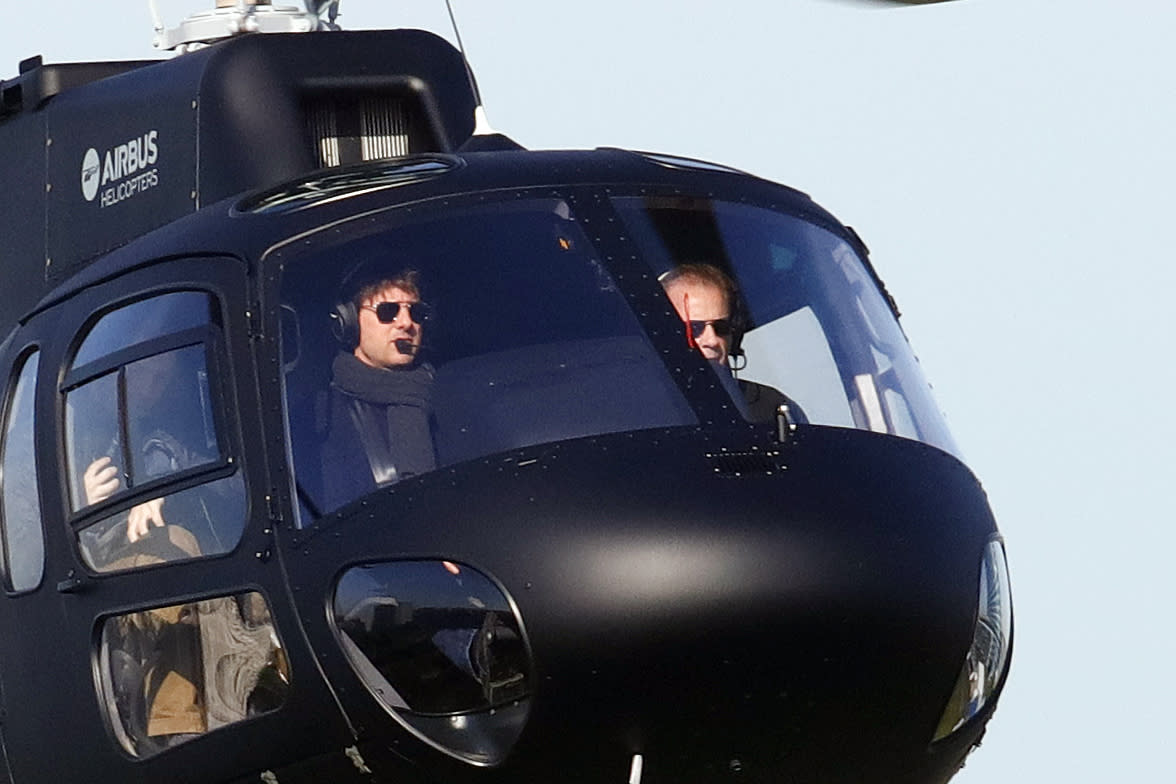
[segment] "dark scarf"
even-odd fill
[[[431,398],[434,376],[433,366],[424,363],[403,369],[384,369],[367,366],[352,354],[340,353],[333,362],[333,386],[350,400],[349,413],[357,429],[373,475],[380,484],[429,471],[435,467],[431,428]]]
[[[427,415],[431,413],[431,395],[434,378],[434,369],[429,363],[423,363],[404,369],[386,369],[371,367],[349,353],[340,353],[335,359],[332,366],[334,384],[349,395],[372,403],[384,405],[413,406],[423,409]]]

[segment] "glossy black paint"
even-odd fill
[[[678,430],[601,437],[519,451],[448,469],[377,494],[290,537],[295,598],[317,648],[331,650],[331,629],[314,622],[341,564],[370,560],[433,557],[469,563],[497,578],[516,601],[533,649],[537,670],[533,714],[514,757],[498,771],[474,774],[434,753],[417,750],[422,764],[444,766],[454,776],[497,780],[598,780],[601,764],[624,768],[633,752],[645,755],[647,781],[708,781],[736,766],[747,780],[848,781],[943,780],[957,761],[949,754],[928,754],[929,741],[970,639],[979,553],[994,530],[981,490],[958,461],[911,441],[814,426],[777,454],[760,433],[732,431],[721,436]],[[368,697],[337,651],[321,659],[350,713],[371,733],[395,736],[398,728]],[[745,454],[739,476],[723,472],[723,451]]]
[[[75,779],[96,766],[128,781],[147,781],[182,770],[194,780],[220,780],[251,769],[271,768],[296,781],[322,763],[337,777],[359,769],[339,750],[358,744],[367,765],[395,780],[418,769],[431,780],[613,780],[625,774],[632,753],[646,755],[646,781],[708,781],[738,771],[746,781],[774,780],[781,770],[797,781],[942,781],[951,773],[983,722],[942,750],[930,750],[930,739],[971,637],[980,552],[996,530],[978,484],[958,460],[916,442],[857,431],[810,427],[782,447],[770,428],[742,425],[698,389],[690,393],[707,428],[626,434],[537,447],[448,468],[389,489],[301,531],[293,528],[281,411],[277,335],[257,298],[278,272],[258,259],[276,239],[389,200],[387,194],[275,217],[234,214],[227,202],[166,227],[91,265],[45,299],[23,334],[45,346],[42,376],[52,378],[73,329],[114,292],[187,282],[212,287],[226,302],[239,443],[253,504],[246,539],[232,556],[108,578],[84,576],[59,517],[48,516],[50,563],[45,585],[29,596],[2,604],[11,628],[35,621],[36,634],[5,641],[5,697],[28,717],[5,727],[14,780]],[[499,769],[477,770],[422,745],[390,719],[348,667],[327,619],[334,581],[349,563],[408,557],[444,558],[471,564],[500,581],[520,610],[535,658],[534,710],[514,755]],[[231,590],[261,589],[271,602],[291,660],[294,689],[286,708],[143,761],[131,761],[113,746],[93,694],[91,635],[99,618],[114,609]],[[477,154],[452,173],[392,193],[404,201],[521,183],[579,193],[577,181],[648,182],[650,188],[713,186],[795,209],[837,226],[801,194],[746,177],[668,170],[627,152]],[[26,756],[42,726],[52,723],[78,740],[72,757]],[[52,671],[30,666],[47,645],[60,653]],[[83,589],[62,595],[53,586],[74,573],[82,575]],[[52,476],[56,447],[45,434],[43,471]],[[196,255],[201,257],[123,272],[152,260]],[[51,394],[39,400],[47,422],[58,418]],[[47,510],[60,509],[64,488],[42,498]],[[32,674],[9,683],[19,659]]]

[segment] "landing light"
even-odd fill
[[[1003,543],[994,539],[986,547],[981,568],[979,588],[979,609],[972,642],[950,698],[934,735],[933,742],[945,738],[978,714],[995,695],[999,688],[1008,666],[1012,634],[1012,611],[1010,586]]]

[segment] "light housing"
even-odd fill
[[[993,539],[986,546],[982,560],[979,584],[979,604],[972,642],[965,657],[964,663],[933,737],[933,742],[946,738],[979,713],[999,692],[1009,665],[1012,639],[1012,609],[1010,584],[1004,548],[1001,540]]]
[[[372,694],[401,725],[433,747],[459,759],[477,765],[492,765],[502,761],[521,734],[529,709],[532,670],[530,653],[516,608],[499,585],[484,574],[464,564],[441,560],[412,560],[364,564],[350,568],[339,578],[332,603],[334,624],[347,659]]]

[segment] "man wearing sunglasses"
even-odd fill
[[[335,318],[337,335],[346,348],[333,361],[326,439],[323,450],[324,499],[329,508],[380,486],[433,470],[436,464],[432,435],[432,393],[434,372],[421,355],[424,332],[433,313],[421,297],[419,274],[411,268],[351,283],[352,295],[338,306]]]
[[[421,345],[423,326],[431,314],[428,305],[420,301],[414,274],[407,274],[401,278],[378,281],[364,286],[355,296],[358,325],[358,342],[353,352],[354,357],[369,367],[388,369],[403,369],[414,365],[417,361]]]
[[[738,292],[732,279],[717,266],[703,263],[688,263],[677,266],[659,278],[667,295],[684,324],[688,344],[714,365],[724,383],[734,381],[728,361],[732,345],[736,342],[738,322],[733,316],[733,304],[738,302]],[[795,423],[807,424],[807,418],[798,404],[773,387],[738,378],[739,393],[732,390],[732,395],[741,395],[745,404],[741,413],[752,422],[774,422],[779,405],[786,404]]]

